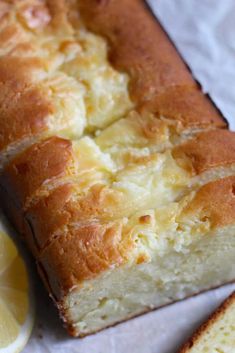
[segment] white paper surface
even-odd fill
[[[180,345],[193,331],[201,321],[205,319],[224,298],[234,289],[235,285],[229,286],[209,292],[145,315],[84,339],[72,339],[67,336],[58,318],[57,312],[42,285],[40,279],[34,274],[35,291],[36,299],[36,321],[33,334],[23,353],[60,353],[64,352],[77,353],[175,353]],[[215,0],[153,0],[149,1],[186,60],[190,65],[195,76],[203,86],[205,92],[209,92],[226,117],[230,121],[231,127],[235,128],[235,20],[235,0],[225,0],[221,1]]]

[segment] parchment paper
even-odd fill
[[[36,321],[33,333],[24,353],[60,353],[64,352],[75,353],[167,353],[175,353],[180,345],[193,331],[235,287],[231,285],[195,297],[132,320],[92,336],[82,339],[70,339],[62,328],[56,311],[51,301],[43,288],[34,268],[33,262],[29,259],[32,268],[34,287],[36,298]],[[205,92],[209,92],[216,103],[230,122],[232,128],[235,129],[235,1],[232,0],[148,0],[152,7],[162,22],[193,71],[194,75],[202,85]]]

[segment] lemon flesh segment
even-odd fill
[[[0,300],[0,346],[1,348],[6,347],[12,343],[17,337],[19,335],[20,327],[17,323],[17,322],[13,315],[8,309],[4,302]]]
[[[28,312],[29,306],[28,299],[24,292],[10,288],[1,288],[0,286],[0,297],[3,301],[18,323],[18,324],[22,325],[24,322]]]
[[[11,238],[4,233],[0,231],[0,353],[4,352],[11,353],[20,351],[26,343],[30,335],[32,327],[32,316],[31,307],[29,299],[29,290],[28,277],[24,262],[20,256]]]
[[[12,262],[11,265],[6,268],[4,272],[0,273],[0,287],[4,287],[16,289],[20,290],[24,292],[28,292],[28,278],[24,262],[23,261],[18,255]],[[0,234],[0,238],[1,240],[1,236]]]

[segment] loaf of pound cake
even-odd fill
[[[187,342],[179,353],[204,353],[209,352],[233,353],[235,350],[235,325],[234,327],[235,319],[235,291],[211,316],[196,332],[191,339]]]
[[[151,310],[235,280],[235,133],[229,131],[225,119],[209,97],[204,94],[161,26],[153,16],[143,0],[0,0],[0,158],[1,172],[0,179],[1,205],[35,257],[38,269],[44,283],[55,303],[69,333],[74,336],[84,336]]]

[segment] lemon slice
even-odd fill
[[[20,256],[15,245],[9,236],[7,236],[4,232],[0,231],[0,353],[11,353],[20,352],[27,342],[31,332],[33,324],[33,312],[31,302],[29,299],[29,284],[28,277],[24,262]]]

